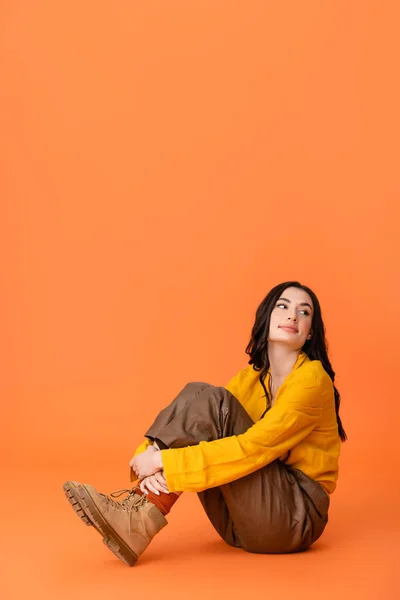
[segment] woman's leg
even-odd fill
[[[304,550],[320,536],[326,524],[329,498],[320,485],[307,477],[300,471],[287,468],[279,461],[275,461],[262,469],[222,486],[203,491],[198,496],[212,524],[223,539],[229,544],[241,547],[250,552],[272,553]],[[186,385],[169,406],[161,411],[145,436],[156,442],[159,448],[182,447],[243,433],[254,424],[246,411],[234,396],[224,388],[202,383],[193,382]],[[68,481],[64,485],[64,490],[70,503],[79,517],[88,525],[93,526],[102,537],[107,547],[129,565],[133,565],[159,531],[168,524],[164,513],[153,503],[133,488],[123,502],[116,502],[110,496],[100,493],[91,485]]]
[[[270,553],[293,552],[306,549],[321,535],[327,522],[329,498],[321,486],[300,471],[286,467],[281,461],[277,460],[256,472],[219,487],[200,492],[198,496],[211,522],[218,533],[228,544],[241,547],[252,552]],[[202,382],[192,382],[187,384],[170,405],[161,411],[145,435],[162,449],[184,447],[233,435],[238,435],[248,430],[254,423],[239,401],[227,389]]]

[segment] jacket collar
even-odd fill
[[[295,370],[297,369],[304,363],[310,362],[310,359],[307,354],[303,351],[301,351],[295,363],[291,372],[288,376]],[[269,367],[267,374],[269,377],[270,375],[270,369]]]

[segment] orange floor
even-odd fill
[[[2,530],[2,599],[9,600],[27,598],[59,600],[130,598],[147,597],[173,599],[222,598],[227,592],[232,600],[259,594],[263,597],[308,599],[313,598],[336,599],[391,600],[399,597],[399,522],[393,516],[398,498],[394,498],[388,485],[382,487],[382,494],[378,493],[376,485],[363,491],[345,464],[342,469],[341,484],[332,498],[330,521],[322,537],[309,552],[295,555],[254,555],[228,546],[221,541],[210,525],[195,494],[184,494],[174,507],[168,518],[169,524],[155,539],[137,564],[132,568],[127,567],[106,549],[97,533],[80,522],[63,496],[62,486],[63,480],[74,476],[67,467],[34,476],[17,477],[15,473],[4,478],[2,498],[9,515]],[[91,469],[91,476],[85,478],[103,491],[109,492],[124,485],[117,476]],[[354,489],[349,498],[343,490]]]

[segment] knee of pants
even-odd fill
[[[187,383],[183,389],[183,391],[187,393],[187,398],[190,399],[199,396],[204,390],[209,389],[212,391],[213,395],[221,396],[230,394],[225,388],[218,386],[205,382],[192,381]],[[208,401],[209,397],[206,393],[202,398],[204,401]]]
[[[200,392],[208,387],[212,387],[212,384],[206,382],[194,381],[191,381],[187,382],[182,391],[187,391]]]
[[[240,404],[238,400],[223,386],[218,386],[205,382],[192,381],[187,383],[184,388],[182,396],[184,400],[191,401],[194,399],[195,401],[199,400],[206,403],[210,402],[214,403],[216,399],[222,409],[223,405],[226,409],[230,408],[232,404]],[[209,388],[210,394],[203,394],[201,393]]]

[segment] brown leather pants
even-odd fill
[[[311,479],[301,471],[287,466],[281,460],[276,460],[253,473],[224,485],[199,492],[198,496],[209,519],[218,533],[227,544],[255,553],[291,553],[305,550],[320,537],[328,521],[329,496],[318,482]],[[239,401],[227,389],[200,382],[190,382],[181,391],[171,404],[161,411],[144,436],[156,441],[161,449],[183,447],[197,444],[201,441],[209,441],[246,432],[254,423]]]

